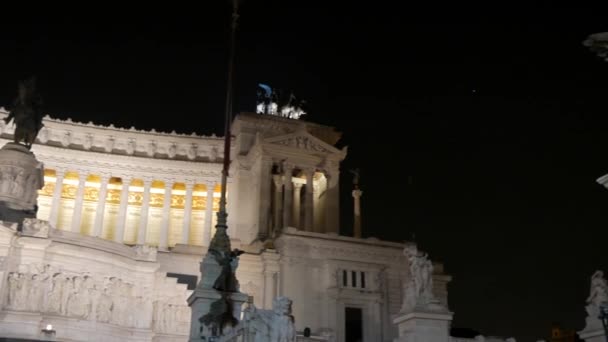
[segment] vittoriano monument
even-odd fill
[[[30,78],[19,83],[17,97],[11,106],[9,115],[5,118],[6,128],[11,128],[10,122],[14,126],[13,141],[4,145],[0,150],[0,221],[15,223],[20,231],[24,218],[36,218],[38,190],[42,188],[44,184],[42,163],[38,161],[30,150],[42,125],[42,118],[41,99],[36,90],[35,78]],[[3,133],[9,131],[5,128]]]

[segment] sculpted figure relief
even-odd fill
[[[156,331],[168,333],[185,334],[189,326],[190,310],[186,303],[186,294],[178,295],[161,301],[157,301],[153,307],[153,293],[150,288],[138,286],[115,277],[106,277],[102,279],[95,279],[89,275],[66,272],[53,268],[48,265],[33,265],[27,266],[21,265],[18,271],[9,272],[7,276],[8,288],[5,308],[14,311],[25,311],[45,313],[119,325],[125,327],[152,328],[153,313],[156,321]]]

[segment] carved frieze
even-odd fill
[[[330,153],[331,151],[326,148],[316,141],[307,136],[293,136],[283,140],[273,141],[272,143],[281,145],[303,149],[316,152]]]
[[[23,312],[37,312],[111,324],[128,328],[151,329],[158,332],[178,334],[186,334],[190,319],[190,309],[186,304],[186,294],[184,289],[176,284],[163,295],[154,292],[150,286],[124,280],[119,277],[77,272],[66,271],[48,264],[33,264],[29,265],[20,265],[18,270],[8,273],[7,280],[8,286],[4,309]],[[142,251],[140,257],[146,257],[154,251]],[[172,297],[166,297],[168,292],[172,293]],[[159,280],[166,280],[166,277],[158,277]]]
[[[128,129],[118,128],[112,125],[107,126],[97,125],[90,122],[86,124],[75,122],[70,119],[63,120],[51,118],[47,116],[43,118],[44,128],[39,132],[37,143],[44,145],[54,143],[68,149],[91,151],[102,151],[108,153],[126,155],[134,155],[138,152],[142,152],[150,158],[167,158],[172,159],[217,161],[223,147],[221,143],[222,138],[218,138],[214,135],[206,137],[194,134],[179,134],[174,131],[168,133],[158,132],[154,129],[149,131],[132,128]],[[7,125],[2,120],[2,133],[13,134],[15,128],[13,124]],[[0,119],[5,118],[9,113],[0,107]]]

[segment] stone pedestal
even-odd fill
[[[34,155],[26,146],[15,143],[7,143],[0,150],[0,221],[18,223],[20,228],[24,218],[35,218],[37,209],[37,191],[44,186],[43,165],[36,159]]]
[[[413,312],[400,314],[392,322],[398,326],[398,337],[393,341],[398,342],[450,342],[450,325],[453,314],[450,312],[423,312],[415,311]]]
[[[188,299],[188,305],[192,308],[191,327],[189,342],[205,342],[209,341],[209,337],[212,336],[212,332],[206,330],[199,320],[203,316],[211,311],[211,307],[212,303],[220,299],[223,295],[219,291],[212,289],[205,289],[197,287],[190,297]],[[240,319],[243,304],[247,302],[248,298],[247,294],[237,292],[235,293],[229,293],[225,294],[228,300],[232,303],[233,317]]]
[[[194,291],[188,299],[188,304],[191,308],[191,326],[189,342],[198,342],[209,341],[209,337],[213,336],[213,332],[203,325],[199,319],[212,311],[212,304],[221,299],[223,295],[232,304],[232,316],[238,320],[240,318],[243,304],[248,301],[248,295],[240,292],[221,292],[213,288],[215,282],[218,278],[222,271],[221,267],[210,253],[208,252],[201,263],[200,269],[202,278]]]
[[[586,319],[586,324],[585,328],[581,331],[577,333],[581,338],[587,342],[606,342],[606,338],[604,330],[601,322],[598,318],[587,316]]]

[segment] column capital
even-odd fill
[[[119,175],[118,177],[120,178],[122,183],[125,184],[125,183],[130,184],[133,179],[134,178],[130,175]]]
[[[154,178],[153,177],[145,176],[140,178],[144,184],[144,187],[151,187],[151,185],[154,180]]]
[[[215,187],[217,183],[217,181],[208,180],[204,182],[205,186],[206,186],[208,191],[211,189],[213,190]]]
[[[363,192],[364,191],[358,190],[353,190],[352,192],[352,196],[356,198],[360,198],[362,196]]]
[[[85,181],[89,174],[83,170],[78,170],[78,178],[81,183]]]
[[[61,179],[63,179],[67,170],[66,168],[60,167],[58,168],[54,168],[55,172],[55,174],[56,178]]]
[[[274,174],[276,175],[273,175],[274,186],[275,185],[277,191],[282,191],[282,189],[281,187],[283,183],[283,179],[282,175]]]
[[[282,164],[282,168],[284,172],[291,171],[295,168],[295,164],[290,162],[284,161]]]
[[[304,183],[298,182],[292,182],[293,187],[296,189],[300,190],[302,187]]]
[[[187,179],[185,180],[184,181],[184,185],[185,183],[186,190],[191,190],[193,189],[196,182],[192,179]]]
[[[313,176],[316,171],[317,171],[316,167],[304,167],[300,170],[302,170],[304,174],[308,177],[309,176]]]
[[[109,182],[109,181],[112,176],[113,175],[109,172],[101,171],[96,173],[100,178],[102,183],[105,182]]]

